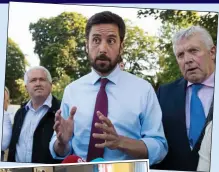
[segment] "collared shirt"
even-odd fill
[[[50,94],[45,101],[38,109],[35,110],[33,109],[31,100],[27,103],[25,107],[28,112],[27,113],[24,120],[24,123],[23,123],[20,135],[18,142],[16,146],[16,152],[15,159],[16,157],[16,162],[32,162],[32,154],[33,138],[35,130],[43,116],[47,113],[48,109],[51,108],[52,104],[52,95]]]
[[[153,88],[148,82],[129,73],[120,70],[118,66],[106,77],[110,80],[105,87],[108,98],[108,116],[115,128],[118,134],[134,139],[141,140],[146,144],[149,154],[150,164],[158,163],[166,156],[168,148],[164,134],[162,122],[161,123],[162,114],[160,106]],[[97,93],[98,93],[100,86],[100,82],[97,82],[100,77],[93,69],[92,72],[73,82],[66,87],[63,97],[61,107],[62,111],[62,115],[65,119],[69,116],[69,112],[72,107],[76,105],[77,110],[74,116],[74,134],[71,141],[69,143],[71,150],[65,157],[58,157],[54,150],[54,144],[56,140],[56,132],[53,136],[50,143],[50,150],[54,159],[63,159],[70,154],[74,154],[86,159],[87,155],[91,128]],[[119,160],[129,160],[133,158],[119,150],[111,150],[105,147],[103,157],[106,161]]]
[[[202,103],[204,110],[206,118],[207,116],[213,99],[214,89],[214,73],[212,73],[202,84],[204,85],[200,90],[198,93],[198,97],[199,97]],[[192,91],[191,85],[193,84],[189,82],[188,82],[187,86],[186,97],[186,119],[187,135],[189,135],[190,125],[190,103]]]
[[[205,134],[203,138],[199,152],[199,160],[198,164],[197,171],[210,171],[210,160],[211,152],[211,148],[210,144],[211,146],[212,136],[212,120],[207,126],[205,130]]]
[[[4,151],[7,149],[10,143],[12,134],[12,126],[9,114],[7,111],[4,111],[3,124],[3,130],[2,143],[1,150]]]

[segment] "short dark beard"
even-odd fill
[[[100,55],[96,57],[94,61],[92,61],[90,57],[89,58],[90,63],[93,68],[98,72],[102,73],[103,74],[107,74],[111,72],[117,65],[120,58],[119,54],[113,63],[110,58],[106,55],[104,54],[100,54]],[[99,65],[96,64],[97,60],[99,60],[108,61],[109,63],[110,64],[106,66],[104,63]],[[89,56],[89,54],[87,55]]]

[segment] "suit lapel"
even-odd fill
[[[181,79],[177,85],[176,89],[175,98],[175,107],[177,112],[179,113],[177,117],[179,118],[181,123],[183,126],[186,132],[186,114],[185,110],[186,104],[186,89],[187,81],[183,79]]]
[[[188,139],[186,123],[186,110],[185,112],[186,106],[186,96],[187,82],[186,80],[182,78],[178,83],[175,90],[176,91],[175,94],[175,111],[178,112],[177,117],[178,119],[179,117],[179,123],[181,128],[182,134],[181,136],[183,140],[186,140],[187,147],[190,149],[189,139]]]

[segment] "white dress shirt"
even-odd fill
[[[150,164],[154,164],[160,162],[166,156],[168,149],[167,142],[164,134],[162,122],[162,112],[157,97],[153,88],[150,83],[127,72],[120,70],[118,66],[108,77],[109,81],[106,86],[106,91],[108,98],[108,117],[113,124],[118,134],[134,139],[143,141],[147,147],[149,156]],[[85,159],[87,158],[88,147],[89,143],[91,127],[97,94],[100,88],[100,82],[98,82],[100,77],[93,69],[92,72],[73,82],[67,86],[64,92],[61,108],[63,118],[68,118],[70,110],[73,106],[77,106],[77,110],[74,116],[74,134],[69,144],[71,150],[68,155],[71,154],[75,154]],[[129,160],[133,158],[119,150],[111,150],[108,148],[104,148],[104,158],[106,161],[119,160]],[[58,157],[54,150],[54,144],[56,140],[56,132],[50,142],[50,151],[53,157],[57,159],[63,159],[66,157]]]

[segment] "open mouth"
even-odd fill
[[[98,59],[95,61],[110,61],[107,59]]]
[[[192,72],[196,70],[198,68],[191,68],[187,69],[187,72]]]
[[[35,89],[35,91],[43,91],[43,89]]]

